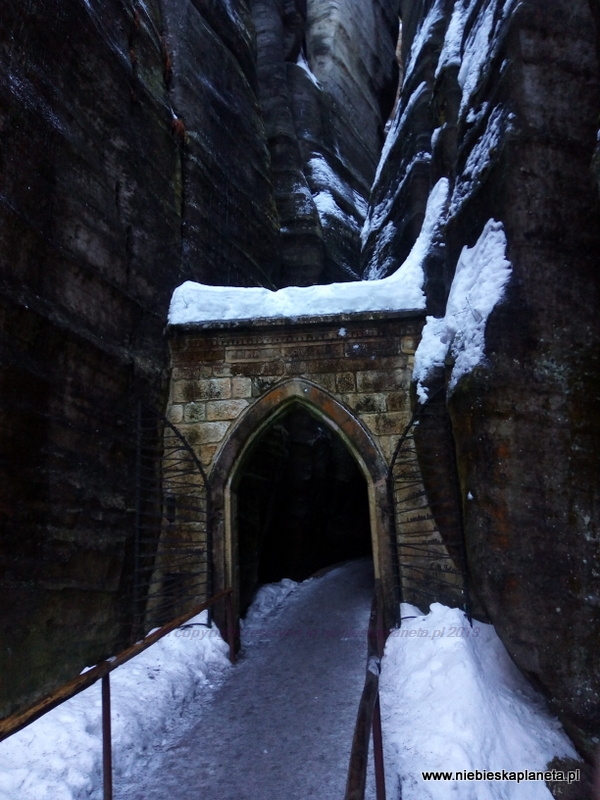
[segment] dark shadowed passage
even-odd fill
[[[264,433],[241,468],[237,491],[237,512],[240,583],[240,607],[243,615],[259,585],[287,578],[302,581],[323,567],[372,554],[367,485],[355,459],[338,435],[327,425],[299,406],[293,407],[284,416],[277,419]]]

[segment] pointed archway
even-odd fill
[[[308,380],[296,378],[282,382],[266,393],[250,406],[232,428],[215,459],[209,477],[212,488],[215,548],[213,554],[215,588],[233,585],[236,607],[239,611],[239,592],[237,504],[236,488],[241,469],[256,443],[267,429],[295,405],[304,409],[317,418],[339,436],[356,461],[365,479],[368,493],[370,533],[375,575],[380,582],[386,607],[388,621],[391,625],[396,619],[398,605],[386,484],[387,466],[383,455],[367,429],[354,413],[323,388]]]

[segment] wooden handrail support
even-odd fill
[[[345,796],[345,800],[364,800],[366,784],[370,736],[372,730],[377,800],[386,800],[385,781],[383,765],[383,750],[379,693],[379,681],[381,661],[388,633],[384,628],[383,619],[383,609],[380,584],[376,582],[369,624],[368,639],[368,653],[366,677],[359,705],[352,746]]]
[[[72,697],[84,690],[145,650],[192,618],[220,600],[228,598],[233,591],[230,587],[218,593],[208,600],[153,632],[111,659],[102,662],[25,709],[0,721],[0,741],[15,733]],[[233,661],[235,655],[235,644],[231,638],[234,625],[229,621],[228,626],[230,657]],[[233,611],[228,611],[229,618]]]

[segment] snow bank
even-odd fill
[[[176,289],[173,295],[169,312],[169,323],[173,325],[205,322],[279,318],[293,318],[363,312],[394,311],[418,312],[425,308],[425,297],[422,289],[424,278],[422,263],[439,228],[440,219],[444,218],[448,191],[448,179],[441,179],[431,192],[420,234],[407,259],[393,275],[383,279],[301,287],[287,287],[274,292],[264,288],[213,286],[187,281]]]
[[[229,668],[228,647],[215,628],[205,628],[206,611],[181,628],[171,633],[111,674],[113,753],[115,783],[122,777],[135,775],[136,765],[140,758],[182,720],[184,712],[191,703],[198,704]],[[102,793],[101,687],[98,682],[91,687],[63,704],[0,744],[0,800],[100,800]]]
[[[298,583],[290,579],[285,578],[277,583],[268,584],[260,587],[245,617],[241,622],[241,627],[245,633],[252,630],[256,625],[263,624],[267,618],[273,615],[282,605],[291,593],[298,587]]]
[[[402,800],[510,800],[551,800],[551,795],[543,782],[503,782],[423,781],[420,771],[494,770],[543,770],[555,756],[578,757],[558,721],[549,714],[543,700],[516,668],[491,625],[475,622],[472,629],[462,612],[434,603],[426,616],[413,606],[403,605],[402,616],[417,616],[403,621],[401,629],[393,632],[386,645],[381,681],[381,699],[388,771],[394,768],[402,778]]]
[[[502,299],[506,285],[512,272],[512,267],[506,256],[507,241],[502,223],[489,219],[473,249],[464,247],[459,259],[450,291],[444,318],[427,317],[421,341],[416,351],[413,377],[416,381],[419,400],[425,403],[428,393],[425,383],[437,366],[442,366],[449,350],[455,360],[449,384],[449,391],[453,390],[459,379],[485,360],[485,329],[488,318],[496,304]]]

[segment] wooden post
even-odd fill
[[[377,800],[386,800],[383,748],[381,717],[379,693],[377,696],[373,711],[372,729],[373,735],[373,746],[374,764],[376,787],[376,796]]]
[[[102,699],[102,730],[103,752],[103,800],[113,800],[112,771],[112,748],[111,723],[110,673],[106,673],[101,679]]]
[[[229,657],[232,664],[236,662],[235,641],[235,628],[233,594],[230,590],[226,598],[226,611],[227,619],[226,623],[227,627],[227,638],[229,646]]]

